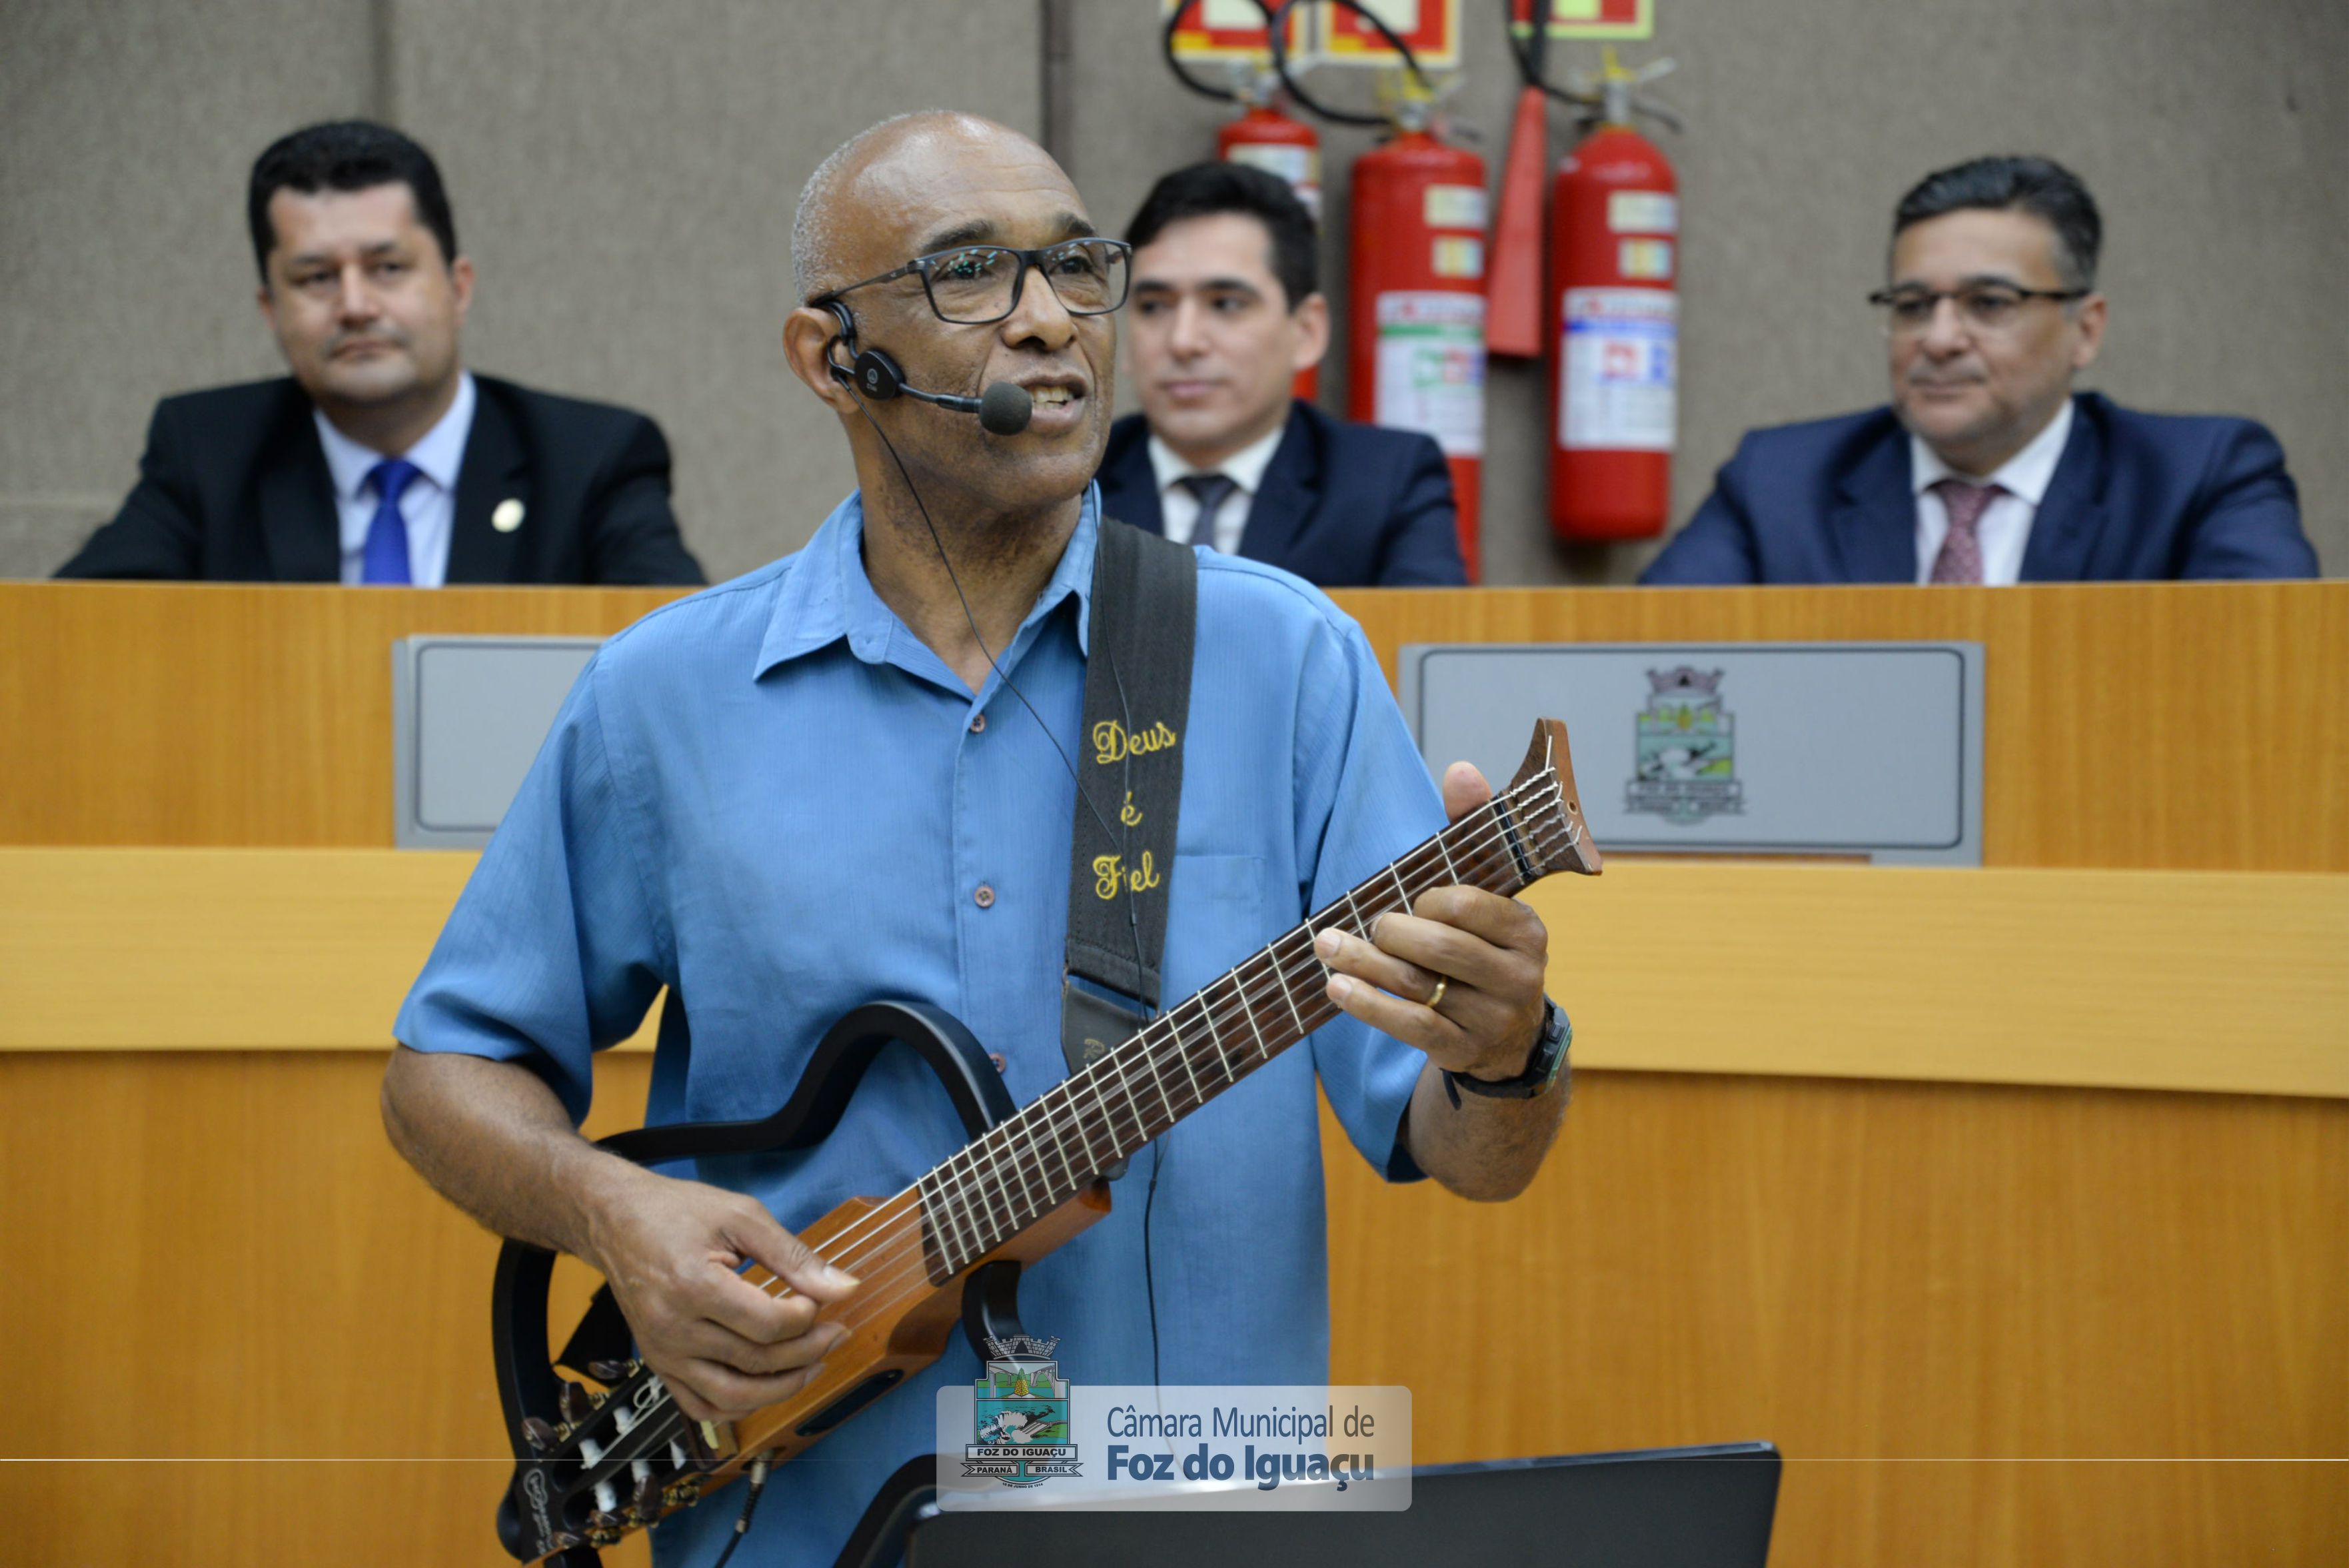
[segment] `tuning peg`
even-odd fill
[[[608,1386],[620,1384],[634,1372],[637,1363],[608,1360],[594,1360],[589,1363],[588,1370],[591,1377]]]
[[[658,1517],[662,1500],[662,1489],[658,1480],[648,1474],[637,1481],[629,1511],[639,1524],[651,1524]]]
[[[561,1382],[559,1403],[564,1420],[574,1427],[585,1421],[595,1409],[595,1402],[589,1390],[580,1384],[566,1379]]]
[[[561,1434],[553,1424],[540,1418],[526,1418],[523,1424],[524,1435],[534,1448],[542,1451],[556,1447],[561,1440]]]

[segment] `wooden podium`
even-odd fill
[[[1420,1462],[1768,1438],[1787,1455],[1776,1562],[1806,1564],[2335,1563],[2349,1553],[2349,583],[1945,589],[1367,592],[1340,595],[1389,663],[1407,641],[1979,639],[1987,652],[1985,866],[1980,872],[1616,859],[1601,881],[1540,888],[1557,994],[1577,1019],[1575,1103],[1557,1155],[1527,1197],[1491,1208],[1376,1181],[1335,1132],[1328,1139],[1335,1379],[1413,1386]],[[410,633],[610,633],[669,593],[0,584],[0,1343],[9,1346],[5,1447],[0,1469],[0,1557],[38,1563],[491,1564],[506,1455],[489,1375],[487,1282],[495,1243],[434,1197],[388,1149],[375,1103],[390,1018],[471,863],[470,856],[391,849],[389,643]],[[591,1130],[636,1121],[650,1058],[626,1047],[606,1061]]]

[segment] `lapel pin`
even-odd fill
[[[510,498],[499,503],[492,514],[492,525],[500,533],[510,533],[519,529],[524,518],[524,505],[520,500]]]

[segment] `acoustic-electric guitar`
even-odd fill
[[[518,1463],[498,1515],[502,1543],[521,1561],[587,1568],[603,1548],[736,1480],[791,1458],[942,1353],[955,1327],[988,1284],[1040,1259],[1110,1212],[1107,1171],[1336,1015],[1313,937],[1332,925],[1366,937],[1378,919],[1440,886],[1463,883],[1510,896],[1553,872],[1598,873],[1602,859],[1584,827],[1563,724],[1544,718],[1510,786],[1016,1111],[967,1029],[936,1008],[888,1002],[856,1010],[829,1031],[784,1109],[762,1121],[652,1127],[605,1140],[605,1148],[649,1165],[706,1154],[771,1152],[812,1146],[832,1130],[872,1057],[892,1040],[914,1046],[939,1073],[974,1139],[894,1197],[850,1200],[800,1233],[816,1253],[862,1280],[856,1295],[817,1315],[849,1330],[801,1393],[727,1426],[688,1419],[657,1374],[632,1355],[627,1330],[605,1286],[559,1357],[550,1352],[546,1312],[553,1253],[509,1241],[498,1266],[492,1323],[502,1405]],[[754,1264],[741,1277],[777,1297],[791,1288]]]

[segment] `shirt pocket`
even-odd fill
[[[1165,981],[1163,1006],[1170,1007],[1235,966],[1296,923],[1293,913],[1284,918],[1269,900],[1268,861],[1258,854],[1178,854],[1175,860],[1166,950],[1161,967]]]

